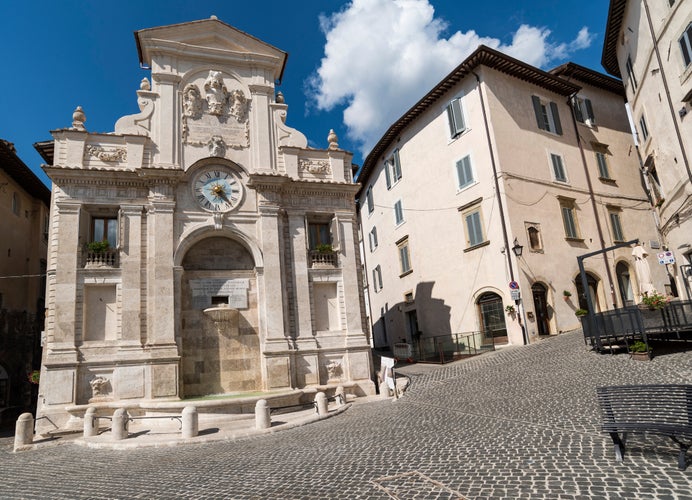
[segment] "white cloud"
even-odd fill
[[[593,38],[587,27],[582,28],[573,42],[556,44],[550,41],[550,32],[547,28],[521,25],[514,34],[510,44],[506,45],[496,38],[479,36],[473,29],[466,32],[457,31],[446,39],[441,35],[448,26],[443,20],[434,17],[434,9],[428,0],[352,0],[344,9],[330,16],[321,17],[321,25],[326,37],[325,54],[318,69],[308,82],[310,96],[318,109],[330,110],[337,106],[345,106],[343,117],[350,138],[361,146],[361,152],[366,155],[386,128],[474,50],[480,44],[495,48],[535,66],[542,67],[553,61],[563,59],[572,52],[589,46]]]

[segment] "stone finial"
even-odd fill
[[[276,99],[275,97],[276,103],[282,104],[286,101],[285,100],[283,93],[280,91],[279,90],[276,94]]]
[[[330,131],[328,135],[328,142],[329,144],[328,149],[332,150],[337,149],[338,149],[338,137],[332,128]]]
[[[84,124],[86,121],[86,117],[81,106],[77,106],[75,110],[72,115],[72,128],[78,130],[86,130]]]
[[[151,85],[149,81],[145,76],[141,81],[140,84],[140,90],[144,90],[147,91],[151,90]]]

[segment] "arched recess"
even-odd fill
[[[480,326],[484,340],[492,338],[495,344],[504,344],[508,343],[508,337],[507,328],[505,320],[505,314],[502,297],[496,293],[492,292],[484,292],[478,296],[476,302]]]
[[[197,230],[193,236],[183,241],[176,252],[175,261],[181,270],[178,288],[177,307],[180,312],[179,335],[181,361],[182,393],[186,397],[261,390],[263,385],[260,350],[258,304],[259,300],[255,254],[247,245],[247,239],[241,239],[232,231],[209,231]],[[238,311],[219,321],[204,310],[222,305]]]
[[[180,242],[174,253],[174,266],[181,266],[183,258],[192,246],[205,239],[214,236],[225,237],[236,241],[242,244],[253,257],[255,269],[259,271],[263,269],[263,255],[256,241],[234,227],[224,227],[221,229],[216,229],[211,224],[206,226],[198,227],[185,232],[181,235]]]
[[[551,332],[550,324],[552,316],[552,308],[548,301],[548,287],[542,283],[536,281],[531,288],[536,318],[536,326],[539,335],[549,335]]]
[[[621,261],[616,264],[616,274],[620,299],[624,307],[629,306],[634,304],[634,296],[631,277],[632,275],[630,265],[625,261]]]
[[[601,304],[599,291],[600,279],[590,272],[587,271],[586,274],[590,297],[596,313],[601,312],[602,309]],[[577,275],[575,278],[575,283],[577,291],[578,297],[579,308],[587,310],[589,309],[584,288],[581,280],[581,276]]]

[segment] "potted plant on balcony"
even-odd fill
[[[563,290],[563,298],[566,302],[572,296],[571,292],[567,290]]]
[[[510,304],[509,306],[508,304],[505,308],[506,313],[510,315],[514,315],[516,312],[516,311],[514,306]]]
[[[655,289],[651,292],[644,292],[642,295],[642,299],[641,303],[647,308],[651,310],[662,309],[667,306],[670,301],[670,297],[665,296],[659,293]]]
[[[104,253],[108,251],[110,247],[108,241],[94,241],[87,243],[86,247],[88,252],[96,254],[100,254]]]
[[[588,315],[588,310],[579,308],[575,311],[575,315],[580,318],[584,316]]]
[[[320,244],[316,245],[315,250],[319,253],[332,253],[333,249],[331,244]]]
[[[631,344],[628,347],[629,352],[632,359],[641,361],[650,359],[650,353],[648,347],[646,343],[642,341],[636,341]]]

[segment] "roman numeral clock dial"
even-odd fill
[[[195,175],[192,182],[193,196],[202,209],[212,212],[229,212],[238,206],[242,198],[243,191],[242,186],[238,178],[230,169],[220,166],[214,166],[205,169]]]

